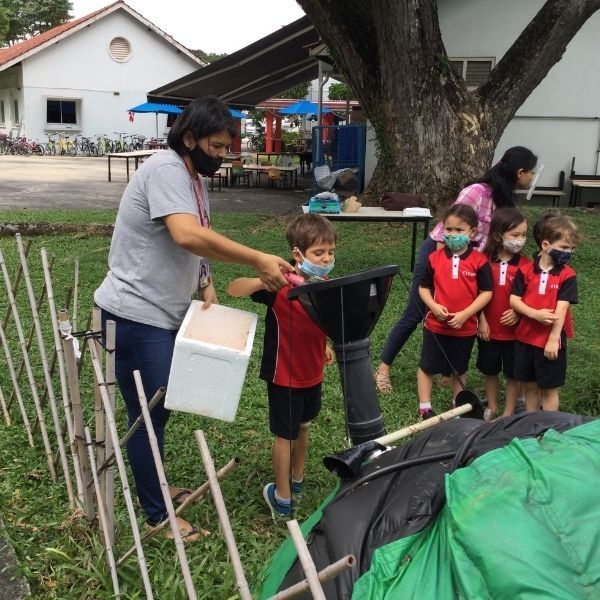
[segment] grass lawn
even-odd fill
[[[66,598],[95,599],[112,597],[110,578],[95,525],[91,526],[82,518],[69,514],[64,484],[50,482],[39,433],[34,450],[28,446],[16,405],[12,406],[13,427],[0,422],[0,514],[35,599]],[[236,455],[242,462],[221,485],[250,586],[285,536],[286,528],[274,528],[261,496],[262,485],[271,480],[270,451],[265,385],[258,377],[264,308],[246,299],[227,298],[225,290],[229,280],[252,272],[239,266],[213,263],[213,272],[221,303],[261,313],[255,346],[235,424],[224,423],[176,412],[169,423],[164,460],[170,483],[197,488],[205,478],[193,431],[204,429],[217,469]],[[573,308],[576,336],[570,343],[567,383],[561,392],[561,408],[566,411],[597,415],[600,411],[600,343],[599,338],[600,300],[593,283],[600,281],[600,266],[596,242],[600,213],[579,209],[567,211],[580,227],[583,240],[572,263],[578,274],[580,304]],[[71,284],[75,256],[81,260],[80,325],[91,309],[93,292],[105,275],[110,239],[103,237],[56,236],[34,239],[29,262],[34,288],[40,291],[42,284],[39,248],[43,245],[57,259],[52,273],[56,303],[62,303]],[[339,239],[334,275],[347,274],[398,262],[404,279],[409,280],[410,225],[397,228],[384,224],[338,224]],[[301,519],[312,513],[333,488],[335,479],[321,464],[323,455],[345,448],[342,397],[336,366],[328,367],[324,388],[323,409],[311,431],[312,439],[307,468],[307,494],[300,513]],[[234,579],[213,503],[210,497],[190,508],[187,518],[213,533],[202,542],[185,546],[199,599],[236,599]],[[416,419],[416,372],[422,336],[416,332],[395,362],[392,377],[395,393],[380,400],[388,432],[411,423]],[[214,229],[236,240],[286,257],[283,219],[243,214],[214,214]],[[144,548],[156,599],[184,599],[185,592],[172,542],[152,541]],[[48,222],[107,223],[114,221],[115,211],[0,211],[3,222],[43,221]],[[388,303],[372,336],[374,365],[388,333],[404,306],[407,294],[401,279],[396,276]],[[119,572],[123,599],[145,596],[134,556]],[[133,543],[123,500],[117,501],[117,557]],[[1,238],[1,248],[13,280],[18,260],[14,239]],[[90,426],[93,421],[93,398],[89,372],[82,374],[82,399]],[[29,330],[31,317],[23,283],[17,298],[25,331]],[[2,351],[0,384],[7,400],[13,391]],[[436,411],[449,408],[449,390],[435,389],[433,401]],[[19,362],[15,327],[12,319],[6,330],[13,347],[13,361]],[[468,386],[481,391],[482,379],[475,370],[473,358]],[[28,407],[33,405],[25,374],[20,387]],[[530,225],[544,210],[529,207]],[[39,359],[36,348],[31,351],[31,362],[37,367]],[[0,308],[4,315],[7,293],[0,294]],[[42,321],[49,322],[47,306],[43,305]],[[121,409],[120,434],[126,432]],[[533,249],[531,237],[527,249],[530,255]]]

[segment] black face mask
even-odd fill
[[[188,151],[190,158],[195,169],[203,176],[210,177],[218,171],[222,163],[222,158],[214,158],[205,152],[198,145],[193,149]]]

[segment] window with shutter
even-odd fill
[[[486,82],[495,63],[495,58],[449,58],[448,60],[451,67],[457,74],[464,78],[468,89],[471,90],[478,88]]]
[[[130,42],[126,38],[122,37],[116,37],[111,40],[109,47],[109,54],[114,61],[119,62],[126,62],[131,56],[132,51]]]

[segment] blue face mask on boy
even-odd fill
[[[562,266],[567,264],[572,256],[572,251],[565,251],[555,248],[551,248],[548,253],[553,262],[557,266]]]
[[[465,234],[444,234],[444,242],[445,244],[451,252],[457,252],[463,249],[468,245],[470,241],[470,237]]]
[[[300,252],[303,262],[298,265],[299,270],[303,273],[309,277],[313,276],[322,278],[328,275],[333,268],[336,260],[332,260],[332,262],[325,266],[320,266],[316,265],[305,258],[303,254]]]

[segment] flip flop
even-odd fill
[[[188,543],[195,542],[202,538],[210,535],[210,532],[204,529],[198,527],[190,523],[187,524],[192,528],[188,530],[179,529],[183,543]],[[164,535],[168,540],[173,540],[174,536],[171,528],[164,529]],[[157,527],[147,522],[144,524],[144,528],[149,531]]]
[[[383,373],[377,369],[373,375],[375,382],[377,391],[382,394],[386,395],[393,392],[393,387],[389,376]]]
[[[183,488],[173,488],[178,490],[180,490],[170,497],[172,502],[177,505],[181,505],[187,498],[189,496],[193,493],[191,489]]]

